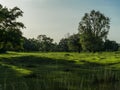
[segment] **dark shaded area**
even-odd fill
[[[8,50],[15,51],[21,51],[23,49],[22,44],[22,34],[21,29],[25,28],[24,24],[21,22],[20,22],[17,20],[18,18],[23,16],[23,12],[20,8],[16,7],[10,8],[10,9],[4,6],[3,7],[0,3],[0,53],[4,53]]]

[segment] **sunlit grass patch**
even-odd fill
[[[28,75],[28,74],[32,73],[32,71],[22,68],[16,66],[3,63],[0,63],[2,66],[9,68],[13,70],[19,75]]]
[[[120,79],[120,57],[119,59],[120,53],[116,52],[110,52],[90,53],[83,53],[85,52],[79,53],[57,52],[50,52],[46,53],[36,52],[23,53],[23,52],[18,53],[14,52],[7,52],[9,53],[0,55],[0,77],[1,79],[0,84],[2,84],[6,83],[6,90],[16,90],[66,90],[97,90],[97,88],[101,89],[102,90],[107,90],[111,88],[113,90],[117,90],[118,89],[113,89],[115,87],[114,86],[119,89]]]

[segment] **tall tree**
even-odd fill
[[[10,45],[12,50],[17,50],[22,49],[22,32],[20,30],[21,28],[25,28],[24,24],[21,22],[17,22],[17,18],[21,17],[22,15],[23,17],[23,12],[17,7],[11,8],[13,9],[9,9],[5,7],[4,8],[1,4],[0,7],[0,36],[1,34],[0,43],[0,50],[1,52],[4,51],[11,49],[8,47]]]
[[[85,13],[85,14],[82,19],[80,23],[79,22],[79,26],[78,28],[80,36],[80,40],[83,50],[87,51],[91,51],[93,52],[97,51],[101,51],[103,46],[103,39],[104,41],[107,37],[107,35],[109,31],[110,25],[109,26],[110,22],[110,19],[103,14],[98,11],[93,10],[89,13]]]

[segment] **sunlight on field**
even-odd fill
[[[26,69],[20,68],[16,66],[12,65],[6,64],[0,62],[0,65],[11,69],[17,72],[19,76],[20,75],[27,75],[31,73],[31,71]]]
[[[114,88],[120,88],[118,84],[120,84],[120,75],[119,77],[120,71],[120,52],[110,52],[90,53],[80,53],[54,52],[48,53],[32,52],[28,53],[22,52],[18,53],[14,52],[9,52],[6,54],[1,54],[0,57],[0,71],[1,75],[0,76],[1,79],[0,84],[5,87],[6,87],[6,90],[14,90],[11,88],[15,88],[17,90],[67,90],[79,90],[77,89],[86,90],[96,90],[99,88],[102,90],[107,90],[111,88],[113,89],[111,90],[120,90]],[[14,86],[12,85],[10,84],[14,84]],[[22,83],[21,85],[19,84]],[[22,87],[20,86],[23,85]]]

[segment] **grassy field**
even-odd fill
[[[6,54],[0,54],[0,90],[120,90],[120,52],[113,52],[93,53],[56,53],[58,52],[50,53],[37,53],[39,52],[33,53],[21,53],[9,52]]]

